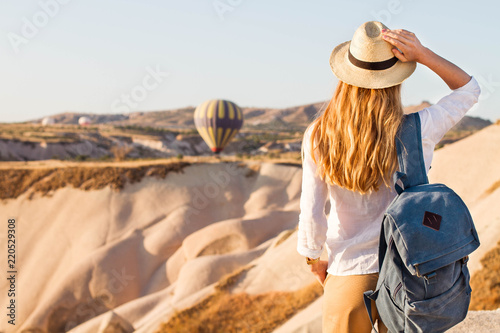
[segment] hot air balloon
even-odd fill
[[[91,124],[91,119],[89,117],[83,116],[79,118],[78,123],[81,126],[87,126]]]
[[[212,151],[217,154],[227,145],[240,129],[243,123],[243,115],[241,110],[235,103],[225,100],[209,100],[201,104],[195,109],[194,116],[194,123],[200,135],[204,140]]]
[[[52,125],[56,123],[55,119],[50,117],[45,117],[44,119],[43,117],[41,124],[44,126]]]

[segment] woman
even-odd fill
[[[403,117],[403,108],[401,102],[401,83],[413,73],[417,63],[427,66],[444,80],[453,91],[437,103],[418,112],[421,122],[423,152],[426,169],[429,170],[434,148],[447,131],[456,124],[477,101],[480,91],[477,81],[457,66],[439,56],[421,44],[415,34],[404,30],[391,30],[379,22],[366,22],[356,30],[352,40],[339,45],[333,50],[330,59],[331,68],[339,80],[335,93],[324,112],[306,130],[303,143],[303,177],[297,250],[303,256],[324,288],[323,317],[323,332],[371,332],[371,326],[363,302],[363,292],[375,289],[378,276],[378,239],[384,211],[396,195],[391,179],[398,166],[395,144],[395,137]],[[325,205],[327,198],[332,203],[328,218],[325,213]],[[328,261],[319,260],[325,246],[327,251]],[[381,332],[387,331],[379,321]]]

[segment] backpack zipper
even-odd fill
[[[402,286],[402,283],[400,282],[395,289],[393,295],[394,301],[396,298],[397,293],[400,291],[400,290]]]

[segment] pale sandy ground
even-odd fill
[[[480,261],[484,254],[493,248],[500,239],[500,185],[492,194],[486,194],[493,184],[500,181],[500,125],[492,125],[469,137],[436,151],[429,176],[431,182],[444,183],[456,191],[462,198],[470,210],[480,237],[481,247],[471,255],[469,268],[472,273],[481,268]]]
[[[28,193],[16,199],[2,202],[0,211],[2,220],[13,217],[17,219],[18,250],[18,305],[17,318],[19,331],[37,327],[43,331],[58,331],[67,330],[80,323],[75,331],[97,332],[103,321],[124,320],[136,329],[154,330],[175,310],[191,305],[212,290],[214,284],[223,276],[257,259],[269,258],[278,249],[283,257],[282,266],[289,262],[289,274],[296,274],[303,263],[296,251],[293,237],[288,240],[288,249],[283,253],[283,246],[272,248],[273,239],[284,230],[295,228],[298,217],[298,203],[301,185],[301,168],[256,162],[253,167],[237,167],[237,163],[195,164],[185,168],[183,173],[171,173],[163,180],[148,177],[140,183],[129,185],[120,193],[108,189],[86,192],[70,188],[59,189],[49,197],[36,196],[31,201],[27,199]],[[264,279],[269,289],[297,289],[313,281],[310,275],[293,279],[282,285],[281,276],[285,269],[276,272],[275,281],[271,284],[262,274],[265,263],[248,272],[253,278],[242,282],[242,288],[250,290],[264,290],[255,283]],[[0,295],[6,295],[7,283],[3,278],[0,283]],[[0,331],[14,332],[2,319],[0,323]],[[89,320],[108,309],[114,310],[102,316]],[[5,247],[7,242],[3,234],[0,246]]]
[[[285,238],[283,231],[294,229],[298,220],[301,179],[301,168],[263,163],[238,168],[235,163],[209,163],[187,166],[182,174],[170,173],[165,179],[147,178],[116,193],[108,188],[89,192],[68,188],[58,190],[49,197],[36,196],[31,201],[27,199],[28,193],[14,200],[0,202],[0,217],[3,221],[15,217],[17,221],[18,249],[18,291],[17,331],[37,328],[41,331],[108,332],[113,327],[121,327],[123,332],[152,332],[176,310],[191,306],[214,291],[214,285],[223,276],[247,265],[253,266],[235,285],[231,292],[243,291],[253,294],[276,290],[294,291],[315,281],[296,249],[296,231],[277,246],[278,239]],[[482,243],[481,250],[493,247],[500,238],[499,189],[489,195],[483,195],[488,187],[500,178],[500,153],[500,126],[492,126],[468,138],[436,152],[431,175],[431,181],[445,182],[462,195],[471,209]],[[321,332],[321,297],[274,332]],[[500,316],[498,312],[472,312],[464,323],[452,332],[487,332],[500,331]],[[3,278],[0,282],[1,303],[4,307],[7,284]],[[0,332],[15,332],[3,319],[0,323]],[[471,257],[471,268],[478,269],[480,255]],[[0,249],[6,246],[5,234],[1,232]]]

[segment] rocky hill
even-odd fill
[[[193,123],[193,107],[172,110],[152,112],[137,112],[126,114],[114,114],[102,115],[82,113],[63,113],[52,116],[50,125],[43,125],[43,118],[31,122],[12,124],[0,124],[0,160],[10,161],[17,160],[21,161],[55,159],[74,160],[102,160],[131,158],[135,159],[209,155],[211,151],[198,134]],[[294,107],[278,109],[266,108],[243,108],[245,120],[243,128],[224,150],[222,154],[275,157],[284,154],[294,154],[295,158],[299,158],[302,136],[306,127],[326,106],[326,101]],[[467,116],[444,137],[438,148],[461,139],[491,124],[488,120]],[[414,112],[430,105],[426,101],[421,104],[407,107],[405,112]],[[79,126],[78,122],[82,116],[91,120],[88,126]]]
[[[88,117],[94,125],[101,124],[106,124],[116,126],[143,127],[148,127],[161,128],[175,130],[195,130],[193,118],[194,107],[183,108],[163,111],[141,112],[136,112],[125,114],[107,114],[73,113],[68,112],[54,115],[50,117],[58,124],[70,124],[77,125],[80,117]],[[286,108],[264,108],[246,107],[242,108],[245,120],[244,124],[243,131],[251,129],[277,131],[304,131],[308,123],[326,107],[328,101]],[[475,117],[467,116],[453,129],[457,131],[475,131],[491,124],[490,121]],[[405,113],[413,113],[431,105],[429,102],[424,101],[420,104],[405,107]],[[31,123],[41,123],[43,119],[36,119]]]

